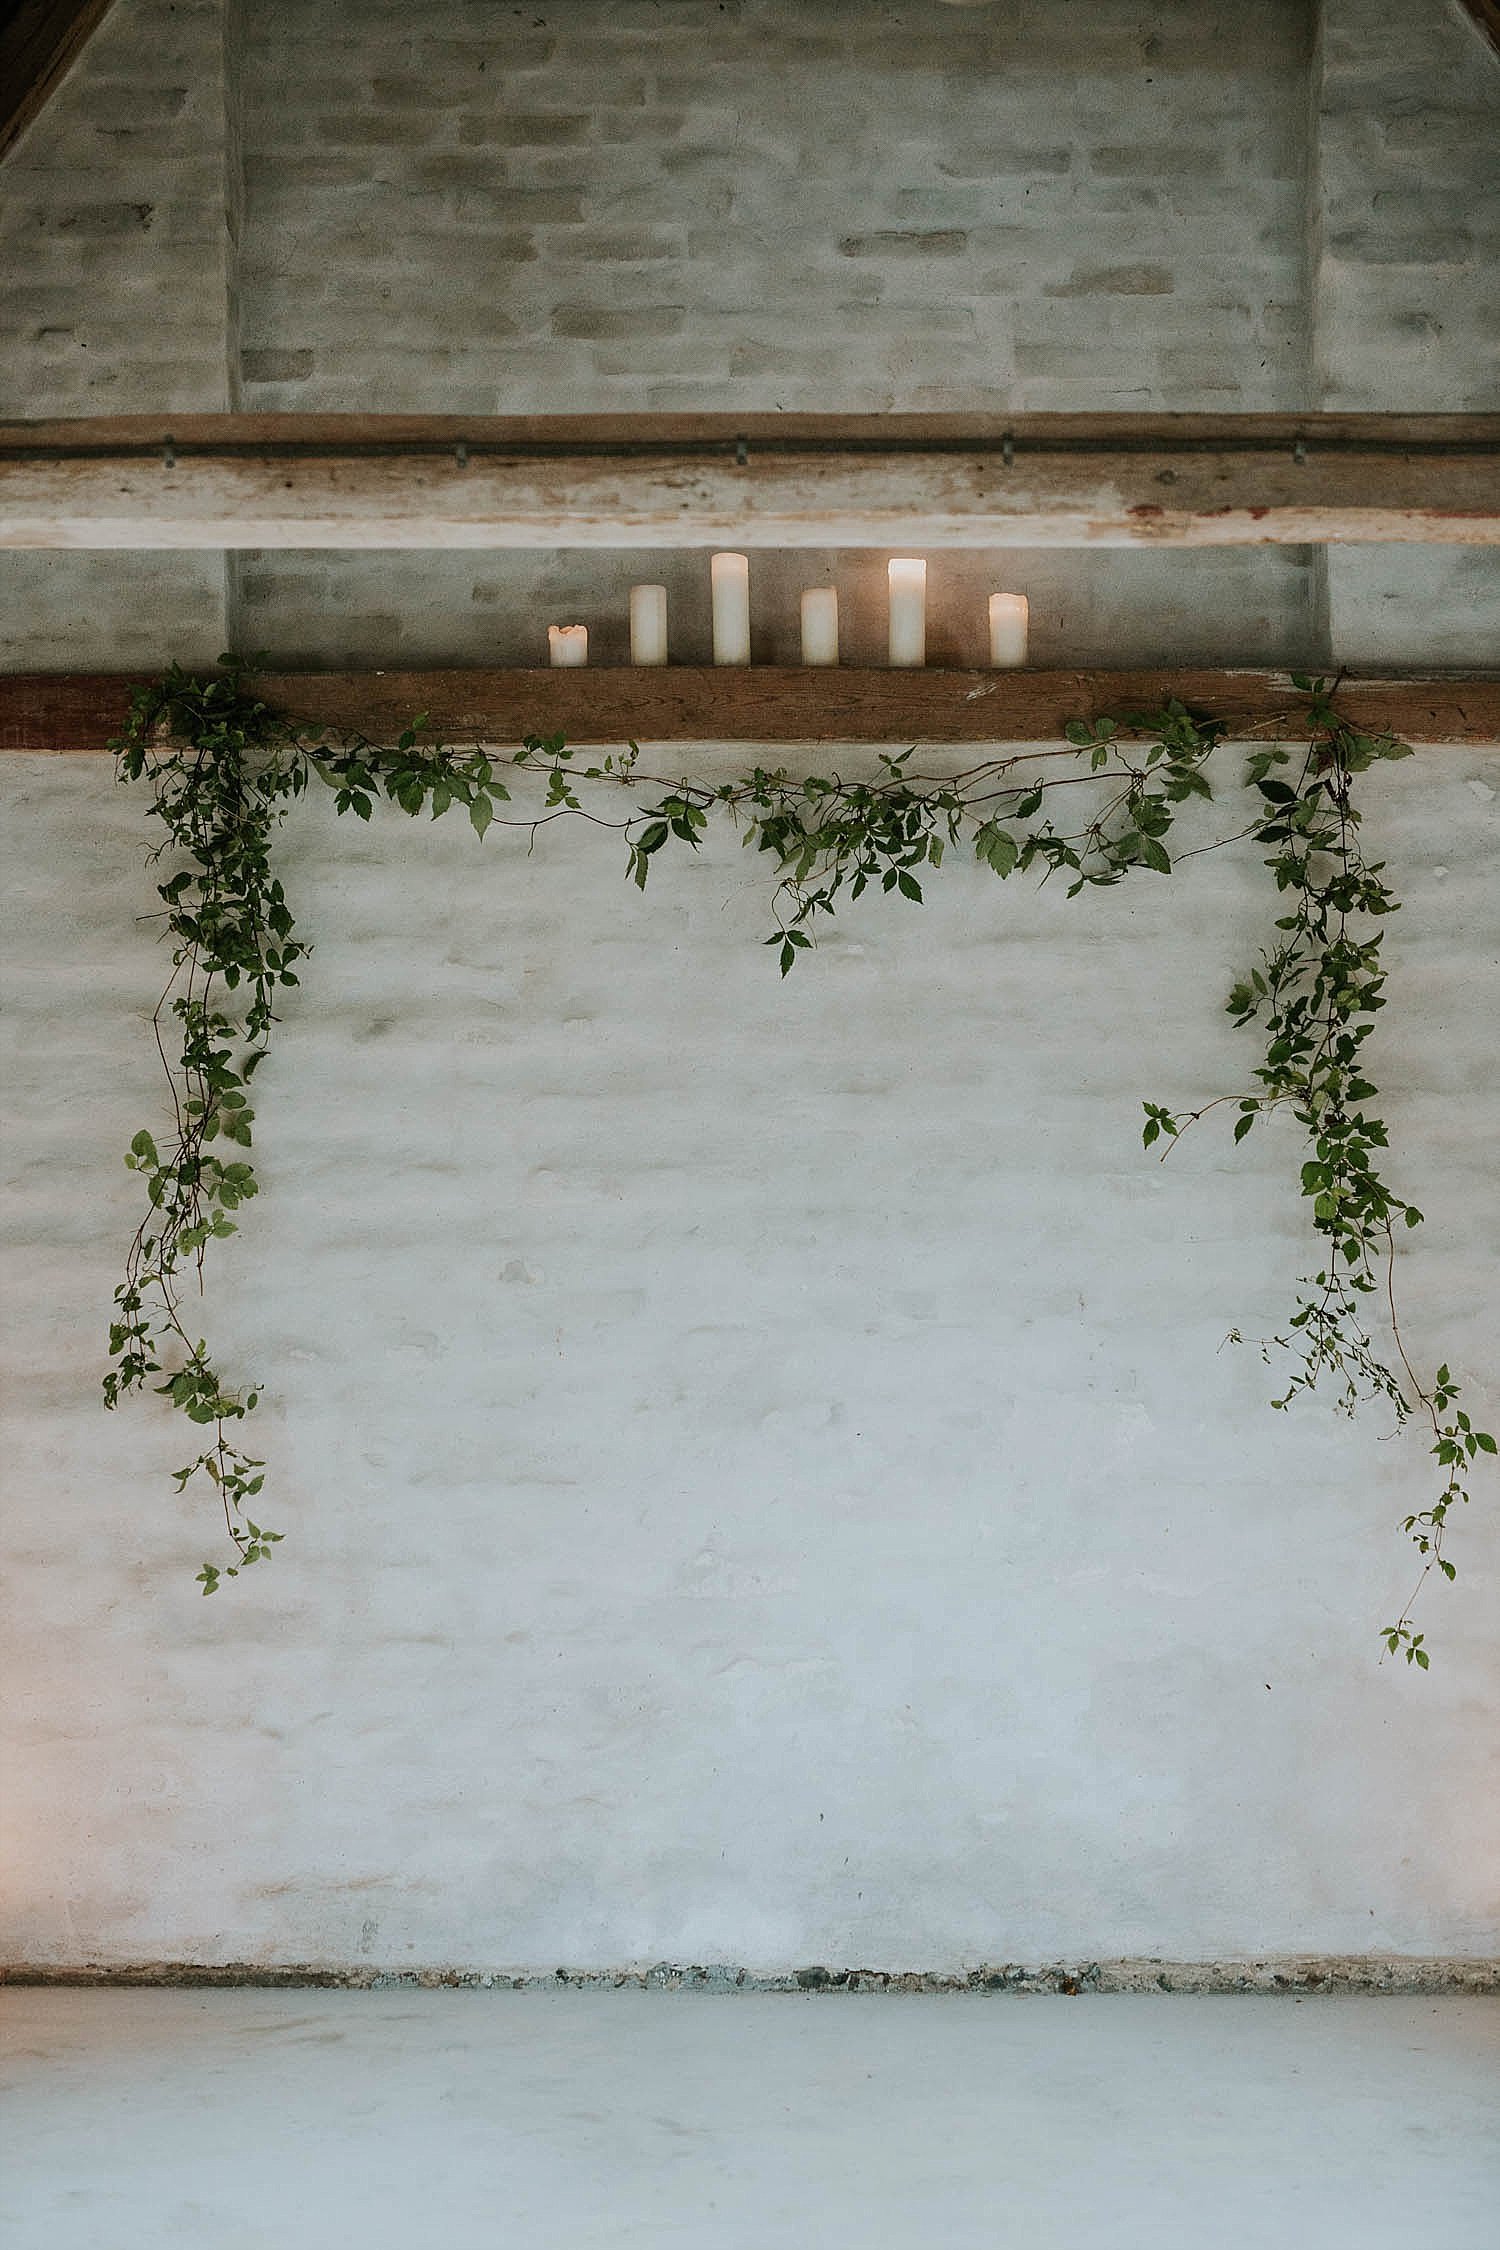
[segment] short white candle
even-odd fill
[[[988,608],[991,665],[998,667],[1024,666],[1027,660],[1028,646],[1029,604],[1026,597],[1000,592],[990,594]]]
[[[665,665],[668,661],[667,638],[667,591],[665,586],[648,584],[631,587],[629,601],[631,659],[634,665]]]
[[[800,598],[802,660],[805,665],[833,666],[839,663],[839,627],[837,590],[832,588],[804,589]]]
[[[713,658],[716,665],[749,665],[750,657],[749,565],[746,555],[734,553],[714,553],[711,560]]]
[[[889,596],[889,661],[892,666],[922,666],[925,662],[925,629],[926,561],[913,558],[894,558],[888,564]]]
[[[550,664],[554,667],[580,667],[586,665],[588,653],[588,631],[585,625],[552,626],[548,628]]]

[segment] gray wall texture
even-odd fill
[[[77,72],[0,176],[1,412],[34,414],[181,407],[517,409],[658,408],[1480,407],[1500,399],[1495,275],[1500,269],[1500,71],[1453,0],[1246,0],[1237,7],[1093,0],[1086,14],[1042,0],[983,8],[765,0],[575,0],[563,7],[396,0],[120,0]],[[665,576],[679,657],[707,654],[703,558],[553,554],[238,557],[227,572],[200,558],[0,558],[0,657],[17,668],[154,662],[167,616],[178,656],[210,660],[226,642],[298,663],[538,661],[549,619],[584,617],[607,661],[622,655],[628,583]],[[1264,550],[1071,556],[1017,549],[944,558],[933,580],[936,660],[983,660],[985,590],[1001,583],[1029,593],[1038,661],[1492,662],[1500,610],[1495,557]],[[880,652],[880,557],[760,557],[756,648],[768,661],[795,656],[797,587],[838,579],[854,656]]]
[[[161,976],[140,813],[99,760],[3,763],[7,1609],[6,1900],[0,1955],[54,1964],[175,1960],[539,1969],[680,1960],[951,1969],[1008,1958],[1490,1952],[1498,1910],[1494,1485],[1459,1529],[1460,1583],[1429,1603],[1433,1673],[1377,1665],[1375,1632],[1411,1579],[1396,1520],[1426,1495],[1422,1446],[1314,1408],[1273,1416],[1260,1358],[1220,1339],[1274,1328],[1304,1262],[1293,1132],[1194,1139],[1160,1172],[1139,1151],[1142,1096],[1188,1103],[1247,1069],[1219,1000],[1275,912],[1252,850],[1070,905],[949,865],[921,916],[867,901],[783,988],[764,948],[764,888],[732,842],[634,892],[604,839],[551,832],[537,846],[301,808],[286,834],[287,879],[317,951],[261,1083],[263,1196],[213,1269],[205,1315],[231,1364],[261,1377],[283,1546],[274,1565],[206,1603],[192,1583],[209,1527],[167,1479],[181,1444],[164,1411],[98,1411],[103,1319],[136,1200],[119,1151],[162,1105],[146,1022]],[[1448,0],[1125,4],[947,7],[621,0],[513,5],[123,0],[4,174],[1,411],[32,414],[154,407],[1492,406],[1499,68]],[[145,666],[262,645],[297,662],[535,658],[549,617],[583,614],[618,660],[630,578],[668,576],[679,655],[704,645],[703,559],[558,556],[7,557],[0,640],[9,667]],[[1408,1259],[1408,1329],[1495,1410],[1492,1026],[1500,1015],[1496,754],[1437,750],[1371,778],[1370,834],[1403,897],[1378,1052],[1399,1182],[1430,1216]],[[1495,561],[1421,553],[1026,554],[934,562],[934,654],[975,657],[986,585],[1030,592],[1040,657],[1493,663]],[[760,652],[789,655],[796,584],[837,571],[856,655],[878,653],[880,556],[758,563]]]

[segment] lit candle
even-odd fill
[[[667,638],[667,591],[665,586],[648,584],[631,587],[629,601],[631,659],[634,665],[665,665],[668,661]]]
[[[925,621],[926,561],[912,558],[894,558],[888,564],[889,594],[889,661],[892,666],[922,666],[925,662]]]
[[[988,608],[991,665],[998,667],[1024,666],[1027,660],[1028,644],[1029,603],[1026,597],[1000,592],[990,594]]]
[[[716,553],[711,558],[712,617],[713,656],[716,665],[748,665],[750,661],[749,560],[744,554]]]
[[[838,594],[834,588],[804,589],[800,598],[802,660],[805,665],[837,666],[839,659]]]
[[[548,628],[550,664],[554,667],[580,667],[586,665],[588,652],[588,631],[585,625],[552,626]]]

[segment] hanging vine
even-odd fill
[[[382,796],[413,816],[462,807],[479,838],[493,825],[537,832],[558,819],[585,819],[620,835],[629,877],[644,889],[656,856],[675,842],[696,848],[717,813],[774,863],[773,926],[766,939],[785,977],[841,902],[872,888],[920,905],[924,879],[961,847],[1002,878],[1035,869],[1065,878],[1069,897],[1138,872],[1171,873],[1168,841],[1182,804],[1213,793],[1206,767],[1226,728],[1171,701],[1159,712],[1070,724],[1067,750],[986,761],[948,780],[912,774],[910,753],[882,758],[880,778],[867,784],[761,768],[717,787],[644,775],[636,748],[580,768],[562,738],[531,737],[509,755],[422,743],[420,718],[391,746],[307,729],[258,700],[246,672],[228,658],[222,676],[198,679],[176,668],[137,695],[116,747],[122,780],[146,780],[172,870],[160,884],[172,969],[151,1021],[173,1102],[167,1134],[137,1133],[124,1161],[144,1178],[148,1209],[131,1243],[111,1325],[105,1403],[151,1384],[205,1434],[200,1451],[174,1474],[179,1491],[200,1478],[215,1488],[232,1559],[201,1566],[203,1593],[269,1555],[282,1536],[258,1522],[266,1466],[238,1438],[259,1392],[228,1387],[185,1310],[211,1242],[235,1233],[239,1209],[254,1195],[252,1082],[268,1051],[278,1003],[306,954],[271,859],[276,828],[313,780],[330,789],[336,811],[369,820]],[[1363,1050],[1382,1002],[1381,924],[1397,902],[1360,850],[1353,777],[1408,746],[1352,728],[1321,681],[1298,680],[1308,697],[1306,752],[1257,748],[1247,772],[1262,809],[1250,828],[1287,903],[1277,941],[1228,998],[1236,1024],[1261,1027],[1266,1055],[1248,1090],[1182,1113],[1148,1101],[1143,1142],[1168,1150],[1212,1109],[1236,1103],[1236,1142],[1262,1117],[1288,1107],[1309,1141],[1300,1181],[1323,1258],[1265,1356],[1289,1355],[1290,1379],[1276,1406],[1330,1382],[1345,1413],[1371,1397],[1430,1423],[1439,1496],[1404,1522],[1422,1558],[1418,1586],[1382,1639],[1424,1670],[1429,1652],[1410,1622],[1415,1595],[1432,1570],[1454,1577],[1444,1538],[1472,1461],[1496,1440],[1473,1426],[1446,1365],[1425,1383],[1406,1354],[1395,1290],[1397,1232],[1420,1224],[1421,1212],[1387,1186],[1376,1163],[1388,1142]],[[653,797],[611,818],[578,793],[586,783]],[[506,779],[528,772],[543,784],[540,810],[516,812]],[[1059,792],[1088,784],[1077,826],[1052,816]]]

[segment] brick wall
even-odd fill
[[[1161,1170],[1139,1148],[1141,1097],[1190,1102],[1247,1067],[1220,996],[1278,908],[1252,848],[1071,903],[949,861],[920,909],[867,899],[784,985],[765,947],[765,881],[731,837],[633,890],[615,839],[590,831],[486,838],[388,813],[367,830],[310,803],[293,817],[283,867],[314,952],[259,1087],[261,1196],[214,1264],[203,1318],[232,1367],[265,1380],[258,1449],[273,1463],[277,1560],[206,1602],[191,1576],[214,1542],[206,1503],[172,1497],[183,1434],[156,1401],[99,1410],[104,1311],[139,1198],[119,1151],[162,1107],[144,1015],[160,979],[139,807],[96,761],[0,760],[6,1110],[3,1193],[9,1507],[5,1785],[10,1862],[0,1956],[516,1965],[670,1960],[947,1966],[972,1960],[1494,1950],[1500,1822],[1492,1709],[1500,1493],[1489,1475],[1454,1538],[1463,1576],[1427,1604],[1433,1672],[1378,1665],[1375,1632],[1412,1578],[1397,1520],[1427,1487],[1421,1436],[1390,1443],[1385,1418],[1268,1411],[1273,1372],[1223,1336],[1272,1330],[1306,1261],[1292,1126],[1231,1146],[1211,1125]],[[1408,1265],[1407,1329],[1496,1407],[1492,1025],[1500,1014],[1500,756],[1434,751],[1372,778],[1370,840],[1404,896],[1377,1056],[1398,1181],[1429,1214]]]
[[[1296,404],[1301,390],[1303,98],[1308,12],[1301,0],[1252,0],[1232,11],[1097,0],[1084,38],[1050,0],[962,14],[936,6],[597,0],[520,11],[376,0],[272,0],[247,25],[246,402],[291,409],[344,405],[354,389],[399,406],[500,411],[675,407],[1270,406]]]
[[[0,416],[98,415],[156,409],[219,411],[237,401],[230,341],[233,295],[230,181],[226,177],[226,104],[229,100],[223,0],[119,0],[39,119],[0,171]],[[216,557],[19,553],[0,555],[0,659],[7,669],[127,668],[159,662],[166,619],[176,648],[190,661],[212,661],[228,633],[223,563]]]
[[[763,948],[763,888],[732,844],[633,891],[608,841],[548,832],[536,849],[388,818],[363,831],[300,807],[285,839],[288,877],[316,953],[261,1083],[263,1198],[215,1266],[206,1314],[233,1364],[261,1376],[285,1545],[273,1568],[205,1604],[192,1584],[206,1526],[168,1487],[179,1438],[149,1403],[111,1420],[97,1408],[103,1318],[136,1197],[118,1151],[161,1108],[146,1023],[161,971],[139,811],[93,760],[0,760],[8,1475],[8,1890],[0,1953],[54,1961],[184,1958],[534,1966],[673,1958],[927,1966],[1093,1953],[1484,1952],[1495,1946],[1493,1694],[1494,1488],[1461,1526],[1461,1583],[1432,1602],[1433,1674],[1375,1667],[1372,1630],[1409,1582],[1395,1522],[1421,1494],[1422,1449],[1320,1412],[1267,1413],[1267,1370],[1221,1337],[1273,1327],[1303,1262],[1292,1134],[1195,1140],[1162,1173],[1140,1158],[1139,1099],[1194,1100],[1246,1066],[1218,999],[1275,910],[1250,853],[1068,905],[949,864],[922,915],[867,902],[784,988]],[[1426,253],[1461,227],[1487,256],[1489,60],[1446,0],[1329,0],[1316,55],[1300,7],[1099,6],[1051,7],[281,4],[243,12],[120,0],[81,70],[7,169],[7,412],[162,404],[460,406],[951,404],[1495,404],[1482,312]],[[1400,1183],[1430,1215],[1410,1260],[1408,1327],[1493,1402],[1496,756],[1435,750],[1370,782],[1370,839],[1404,898],[1378,1052]],[[0,557],[5,662],[121,665],[214,654],[227,632],[298,661],[531,655],[548,615],[587,614],[616,658],[636,556],[250,557],[225,575],[189,558]],[[986,583],[1032,591],[1038,653],[1065,660],[1316,655],[1326,607],[1342,650],[1490,661],[1488,557],[1245,552],[944,556],[934,562],[935,654],[973,656]],[[856,654],[878,654],[878,556],[759,562],[761,648],[786,655],[797,583],[837,570]],[[706,629],[702,558],[653,555],[690,651]],[[164,217],[81,240],[68,213],[144,204]],[[1405,217],[1380,235],[1360,201],[1400,189]]]
[[[1480,405],[1495,398],[1496,72],[1452,1],[1260,0],[1233,12],[1112,0],[1090,10],[1089,36],[1041,0],[1005,9],[586,0],[555,10],[298,0],[241,12],[235,0],[125,0],[5,173],[7,411],[69,412],[114,405],[427,408],[1083,406]],[[532,660],[550,618],[584,616],[607,656],[623,645],[623,588],[643,573],[669,581],[678,655],[707,654],[702,558],[563,553],[547,558],[472,555],[234,558],[0,557],[0,649],[11,664],[151,663],[169,617],[175,654],[208,660],[227,639],[302,662]],[[1002,583],[1031,595],[1041,660],[1486,661],[1500,624],[1500,566],[1491,555],[1342,554],[1329,574],[1310,552],[1073,556],[1015,550],[946,558],[935,654],[979,658],[985,590]],[[758,650],[792,652],[797,588],[838,576],[851,650],[880,647],[879,557],[765,557],[757,567]]]
[[[6,415],[99,414],[153,408],[209,411],[229,405],[224,326],[231,283],[224,169],[225,74],[220,0],[121,0],[84,51],[83,58],[0,172],[0,312],[8,347],[0,368],[0,411]]]
[[[1456,4],[1397,9],[1380,0],[1326,0],[1316,80],[1318,170],[1313,288],[1314,352],[1321,401],[1327,406],[1366,409],[1397,403],[1413,411],[1494,410],[1500,403],[1500,62]],[[1391,545],[1328,554],[1328,600],[1332,652],[1342,661],[1375,669],[1411,664],[1500,666],[1500,550],[1416,550]]]
[[[11,412],[233,402],[292,410],[359,403],[485,411],[743,404],[747,407],[1475,405],[1495,397],[1496,71],[1452,1],[1262,0],[1233,11],[1110,0],[1089,10],[1089,34],[1042,0],[1002,9],[594,0],[530,12],[458,1],[290,0],[244,12],[227,0],[119,0],[103,35],[4,174]],[[623,647],[623,588],[641,574],[668,580],[677,655],[707,655],[702,558],[438,555],[194,558],[0,557],[1,648],[11,664],[150,663],[169,617],[175,654],[210,659],[226,640],[302,662],[534,660],[551,618],[585,617],[604,655]],[[1329,574],[1310,552],[1070,556],[1018,550],[945,558],[934,654],[981,657],[984,592],[1000,583],[1030,594],[1041,660],[1486,661],[1500,620],[1500,566],[1490,555],[1343,554]],[[880,650],[879,557],[764,557],[757,566],[758,650],[794,653],[797,588],[837,576],[851,650]]]
[[[1216,21],[1186,0],[1164,8],[1104,0],[1082,43],[1049,3],[982,11],[757,0],[734,6],[598,1],[526,12],[287,3],[254,11],[244,61],[250,136],[245,243],[246,403],[305,410],[366,395],[388,405],[469,409],[1279,406],[1305,396],[1303,175],[1307,12],[1299,0],[1263,0]],[[302,660],[537,661],[549,619],[584,616],[606,657],[623,648],[625,587],[642,576],[670,585],[674,653],[707,658],[706,572],[702,557],[554,555],[259,558],[246,565],[240,639]],[[1031,596],[1040,659],[1147,661],[1169,651],[1276,661],[1313,655],[1307,557],[1237,551],[1216,556],[1064,557],[1039,552],[946,557],[934,581],[934,656],[983,660],[985,593],[1002,584]],[[798,588],[837,578],[850,652],[883,649],[881,558],[805,555],[756,559],[758,653],[795,656]]]

